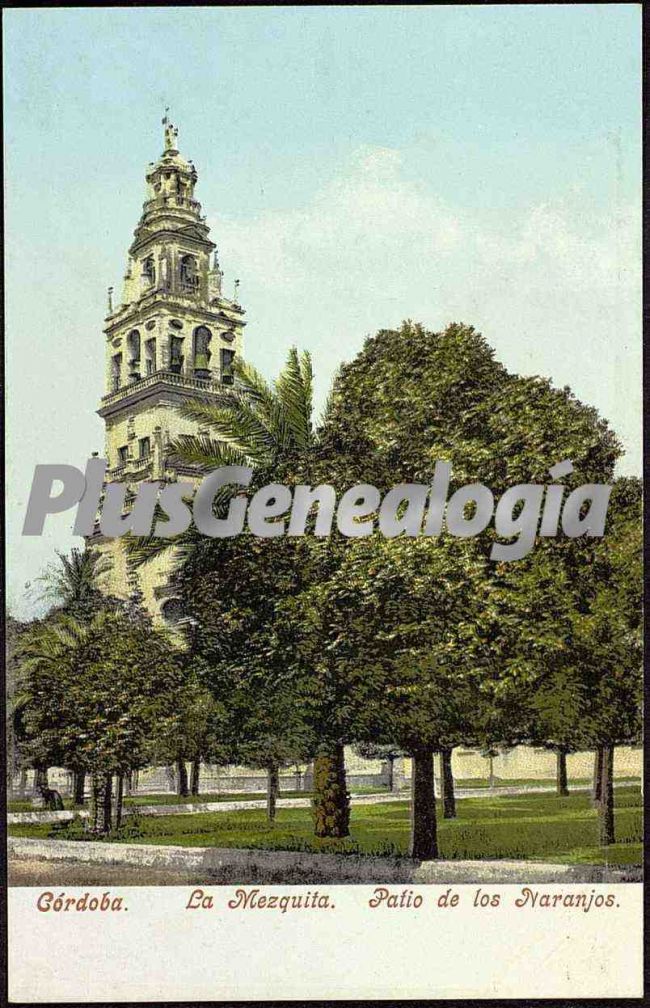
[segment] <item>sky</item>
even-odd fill
[[[507,367],[520,373],[545,375],[600,410],[625,443],[620,473],[641,472],[640,137],[640,7],[631,4],[581,5],[310,7],[45,8],[4,10],[4,46],[8,605],[14,615],[24,619],[41,610],[37,578],[58,551],[82,544],[70,534],[74,512],[48,519],[42,538],[20,536],[35,464],[84,464],[92,451],[103,452],[103,425],[95,413],[104,390],[104,321],[108,285],[120,291],[128,247],[145,199],[144,171],[163,149],[161,119],[166,106],[179,130],[179,148],[198,168],[197,194],[218,245],[228,297],[236,277],[246,312],[245,355],[269,377],[277,373],[291,345],[309,349],[315,358],[317,407],[321,408],[337,364],[354,356],[367,335],[411,317],[434,331],[459,320],[479,329]]]

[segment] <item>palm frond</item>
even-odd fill
[[[304,390],[305,400],[309,405],[310,418],[313,408],[313,383],[314,377],[313,364],[310,352],[306,350],[300,354],[300,369],[302,377]]]
[[[250,398],[269,404],[276,398],[272,387],[254,366],[240,357],[236,357],[233,362],[233,371],[238,383],[239,388],[243,389]],[[237,386],[231,390],[236,392]]]
[[[308,445],[312,437],[311,418],[312,407],[311,398],[311,363],[308,355],[301,360],[295,347],[294,347],[290,349],[286,363],[275,383],[288,434],[293,445],[302,448]]]
[[[147,537],[128,535],[123,538],[129,567],[137,569],[151,562],[161,555],[177,550],[182,554],[186,546],[190,551],[200,538],[200,533],[191,525],[186,531],[176,536],[167,538],[155,537],[153,534]]]
[[[273,446],[273,438],[267,427],[258,415],[253,404],[241,395],[235,395],[228,406],[223,406],[203,400],[192,400],[179,407],[180,414],[185,417],[210,428],[213,437],[240,451],[255,462],[267,457]]]
[[[217,441],[205,434],[181,434],[169,446],[168,450],[170,458],[205,469],[212,469],[230,465],[246,466],[250,461],[247,455],[232,445]]]
[[[93,592],[97,590],[97,583],[100,576],[107,572],[111,564],[110,559],[91,548],[81,549],[73,547],[69,556],[57,551],[58,564],[48,566],[43,574],[37,580],[45,585],[43,597],[57,600],[65,605],[83,601]]]

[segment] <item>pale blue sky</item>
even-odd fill
[[[102,424],[94,413],[103,390],[103,321],[107,285],[120,289],[125,254],[144,199],[144,169],[162,150],[160,120],[166,103],[179,130],[180,148],[200,172],[197,192],[221,252],[227,291],[237,275],[248,316],[246,355],[271,376],[293,342],[314,351],[320,403],[337,362],[354,355],[366,334],[410,316],[435,329],[454,319],[476,324],[509,368],[550,376],[599,408],[625,440],[627,454],[620,471],[636,472],[640,465],[640,306],[639,302],[640,98],[640,13],[637,5],[290,8],[101,8],[5,10],[5,113],[9,595],[12,609],[23,616],[33,609],[33,593],[24,591],[58,548],[69,549],[71,517],[55,519],[42,540],[19,537],[33,468],[38,461],[83,464],[91,451],[103,448]]]

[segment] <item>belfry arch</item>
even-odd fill
[[[210,362],[212,355],[210,347],[212,339],[212,332],[206,325],[200,325],[194,330],[193,337],[193,350],[194,372],[195,377],[202,379],[207,379],[211,377]]]

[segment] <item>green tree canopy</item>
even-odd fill
[[[157,738],[174,728],[177,716],[177,693],[182,684],[180,668],[167,635],[160,630],[130,622],[121,615],[103,613],[86,625],[67,616],[60,616],[38,626],[21,640],[20,659],[26,731],[34,746],[47,749],[53,763],[98,774],[121,774],[149,763]]]
[[[579,482],[610,477],[621,449],[617,438],[595,409],[578,401],[568,388],[555,389],[547,378],[514,375],[495,359],[493,350],[472,326],[454,323],[438,334],[427,330],[409,320],[398,330],[382,330],[367,339],[359,355],[338,370],[320,434],[324,449],[345,461],[351,470],[363,471],[363,479],[384,489],[402,481],[429,482],[436,459],[450,460],[458,483],[482,481],[496,493],[518,482],[549,482],[548,467],[567,457],[573,461]]]

